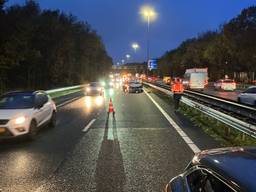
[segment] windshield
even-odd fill
[[[25,94],[21,93],[23,94],[16,94],[1,96],[0,99],[0,109],[20,109],[33,108],[34,104],[34,95],[30,94]]]
[[[130,81],[129,84],[142,84],[140,82],[136,81]]]
[[[94,83],[90,83],[89,86],[92,87],[99,87],[100,85],[100,83],[96,82],[92,82]]]

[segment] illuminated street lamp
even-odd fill
[[[117,62],[117,66],[121,65],[119,64],[121,63]]]
[[[136,54],[136,51],[139,47],[138,43],[134,43],[133,42],[132,47],[134,50]]]
[[[123,58],[121,61],[123,65],[125,61],[125,60]]]
[[[149,6],[144,6],[142,7],[140,12],[143,17],[144,20],[147,21],[147,62],[149,59],[149,34],[150,22],[154,21],[157,17],[157,13],[155,12],[154,8],[153,8]]]
[[[127,61],[128,60],[129,60],[131,56],[128,54],[126,54]]]

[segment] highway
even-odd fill
[[[202,130],[195,126],[180,113],[175,113],[168,97],[154,90],[146,89],[140,94],[127,94],[117,88],[113,91],[107,90],[102,104],[96,107],[93,102],[95,97],[86,97],[81,94],[76,94],[57,100],[58,107],[57,126],[53,129],[47,128],[42,130],[35,141],[25,141],[24,139],[5,141],[0,142],[0,192],[19,192],[32,191],[39,192],[62,191],[102,191],[106,192],[129,191],[162,191],[166,183],[173,177],[182,172],[187,164],[191,159],[195,151],[211,148],[220,147],[218,143],[205,134]],[[115,118],[110,114],[109,118],[107,112],[110,96],[116,112]],[[182,130],[185,134],[179,135],[178,129]],[[66,102],[74,98],[71,102]]]
[[[229,100],[233,101],[237,101],[237,98],[238,94],[242,91],[240,90],[231,91],[215,90],[213,86],[209,86],[205,88],[206,89],[202,91],[203,93],[214,96]]]

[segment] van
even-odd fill
[[[208,69],[206,68],[194,68],[192,69],[187,69],[184,76],[183,83],[185,88],[188,89],[192,89],[203,90],[208,83]]]

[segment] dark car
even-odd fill
[[[256,192],[256,148],[250,147],[243,148],[241,147],[233,147],[231,148],[226,148],[207,150],[196,154],[183,173],[176,177],[171,180],[164,190],[167,192],[232,192],[237,191]]]
[[[98,82],[93,82],[89,83],[87,86],[86,84],[85,90],[85,94],[88,96],[101,95],[101,97],[104,93],[104,89],[100,83]]]
[[[141,82],[134,80],[130,81],[128,83],[128,92],[131,93],[139,93],[143,92],[143,86]]]

